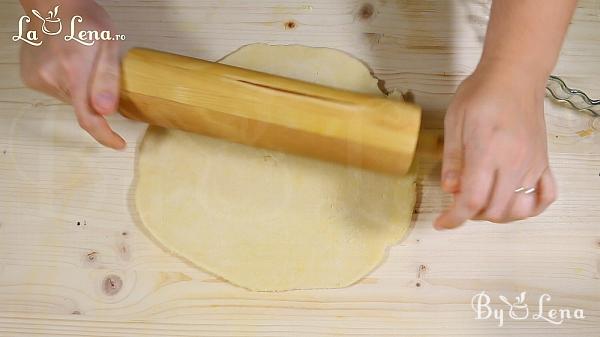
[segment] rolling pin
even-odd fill
[[[236,67],[168,53],[146,49],[134,48],[123,59],[120,110],[121,114],[128,118],[167,128],[174,128],[262,148],[271,149],[386,173],[398,175],[404,175],[411,166],[418,138],[422,112],[418,106],[378,96],[351,92]]]

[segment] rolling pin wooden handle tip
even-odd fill
[[[122,69],[121,112],[124,116],[168,128],[174,128],[220,138],[248,145],[277,150],[377,171],[401,175],[407,172],[411,165],[416,148],[421,116],[420,108],[415,105],[396,101],[377,96],[355,93],[227,65],[146,49],[134,48],[128,52],[124,59]]]

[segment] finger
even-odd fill
[[[494,218],[493,211],[485,215],[486,219],[498,223],[505,223],[525,219],[534,215],[533,213],[537,202],[537,195],[536,190],[531,189],[536,187],[540,178],[540,174],[538,170],[532,170],[526,174],[524,178],[520,180],[520,183],[514,183],[512,190],[507,192],[511,194],[511,200],[507,205],[504,213],[501,215]]]
[[[514,201],[510,208],[508,218],[507,216],[507,221],[513,221],[525,219],[536,215],[535,211],[539,200],[539,184],[543,171],[538,169],[529,172],[524,178],[519,188],[526,189],[515,194]]]
[[[102,145],[115,149],[123,149],[126,144],[122,137],[121,137],[110,128],[104,117],[98,114],[89,107],[86,92],[82,90],[80,93],[74,93],[73,100],[73,105],[75,109],[77,118],[80,126]]]
[[[532,216],[536,216],[540,214],[550,206],[557,198],[558,193],[555,179],[549,167],[548,167],[541,176],[539,181],[537,185],[537,202]]]
[[[454,204],[439,216],[434,225],[435,229],[449,229],[458,227],[481,211],[489,201],[490,193],[494,182],[495,170],[491,160],[480,151],[473,151],[467,150],[465,158],[465,167],[461,176],[461,183],[460,192],[456,194]]]
[[[536,192],[527,194],[523,192],[518,192],[520,193],[515,193],[515,196],[508,211],[504,222],[510,222],[514,221],[521,220],[534,216],[534,211],[537,203],[538,197]]]
[[[95,61],[95,67],[91,78],[90,95],[91,104],[95,111],[103,115],[108,115],[117,111],[119,95],[120,68],[119,53],[119,48],[117,43],[107,42],[101,45]]]
[[[460,173],[462,169],[463,146],[462,141],[462,121],[460,121],[460,115],[449,109],[446,115],[445,122],[444,150],[443,155],[441,180],[442,182],[442,189],[447,193],[453,193],[458,192],[460,184]]]
[[[63,102],[68,104],[71,105],[71,95],[67,85],[61,83],[61,84],[58,85],[57,90],[57,98]]]
[[[499,169],[496,178],[489,203],[476,217],[477,220],[485,220],[497,223],[503,223],[509,221],[511,208],[518,194],[515,191],[523,180],[523,174],[521,174],[517,171],[509,169]]]

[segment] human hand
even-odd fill
[[[437,229],[451,229],[459,226],[469,219],[504,223],[538,215],[554,201],[557,195],[555,182],[549,166],[543,104],[545,80],[529,74],[526,69],[519,69],[511,65],[489,64],[480,64],[477,70],[461,84],[446,114],[444,155],[442,173],[442,187],[445,192],[454,194],[454,204],[438,217],[433,226]],[[535,192],[526,194],[524,190],[515,192],[522,187],[526,189],[535,188]]]
[[[79,125],[100,143],[113,149],[122,149],[127,145],[122,137],[113,131],[104,117],[115,112],[118,106],[120,73],[119,44],[115,41],[96,41],[91,47],[72,41],[64,41],[64,33],[50,38],[45,38],[42,45],[36,47],[23,43],[21,49],[21,74],[24,82],[30,87],[73,105]],[[75,15],[80,15],[84,19],[78,28],[82,30],[114,31],[110,18],[104,9],[93,1],[67,0],[61,2],[61,17],[69,19]],[[32,19],[28,29],[37,31],[41,34],[40,21]]]

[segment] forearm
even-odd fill
[[[493,0],[491,15],[480,65],[485,66],[497,67],[502,71],[506,67],[524,70],[528,76],[533,76],[535,80],[544,82],[556,64],[561,46],[576,5],[577,0],[559,0],[555,1],[539,0]]]

